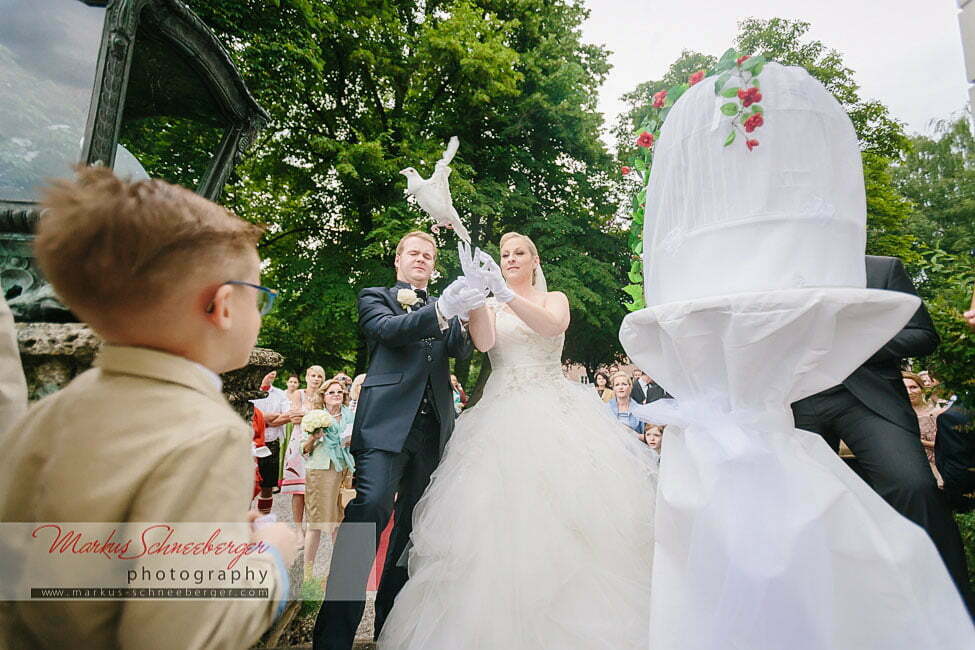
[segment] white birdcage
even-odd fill
[[[710,78],[690,89],[672,108],[658,140],[648,195],[645,262],[647,307],[624,318],[619,337],[630,360],[648,369],[674,398],[636,407],[648,421],[668,425],[659,478],[650,618],[651,647],[660,650],[706,650],[729,647],[753,650],[924,649],[975,647],[975,631],[937,552],[924,530],[907,521],[852,472],[817,434],[795,429],[790,403],[838,384],[902,328],[920,304],[916,295],[865,288],[865,196],[860,154],[852,124],[835,99],[803,69],[767,64],[761,76],[765,124],[748,136],[760,142],[751,152],[739,141],[723,146],[731,127]],[[933,619],[944,623],[936,630],[927,623]]]
[[[688,90],[672,109],[657,141],[647,196],[647,219],[644,232],[647,305],[747,292],[808,287],[865,287],[864,263],[866,206],[860,154],[852,122],[834,97],[803,69],[769,63],[760,75],[764,125],[748,135],[740,130],[731,146],[724,146],[733,119],[721,113],[720,106],[733,100],[715,95],[713,79],[707,79]],[[760,145],[749,151],[744,140],[757,139]],[[742,80],[732,77],[726,87],[738,86]]]

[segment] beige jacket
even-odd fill
[[[254,476],[250,429],[228,405],[213,378],[187,359],[146,349],[105,345],[91,369],[76,378],[64,389],[36,403],[8,433],[0,435],[4,466],[0,474],[0,522],[243,522],[250,503]],[[140,649],[249,648],[273,620],[284,584],[273,558],[265,553],[258,559],[269,571],[272,600],[23,601],[3,603],[0,609],[0,648],[127,648]]]
[[[4,431],[27,410],[27,390],[18,347],[13,317],[5,299],[0,294],[0,432]]]

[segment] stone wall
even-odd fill
[[[29,399],[33,402],[61,389],[76,376],[89,369],[102,343],[101,339],[84,323],[16,323],[22,364],[27,381]],[[233,408],[246,419],[250,418],[251,408],[249,400],[262,397],[266,394],[259,390],[260,381],[267,372],[282,367],[284,359],[280,354],[268,349],[256,348],[251,351],[248,366],[223,375],[224,393]]]

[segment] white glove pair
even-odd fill
[[[473,254],[465,241],[460,241],[458,245],[459,260],[468,286],[474,286],[486,292],[491,292],[499,302],[506,303],[511,301],[516,295],[508,287],[499,267],[490,255],[479,249],[475,248]]]
[[[448,320],[458,315],[464,320],[469,320],[469,315],[471,310],[484,306],[485,302],[485,293],[483,289],[470,287],[465,277],[462,276],[451,283],[444,291],[437,301],[437,306],[444,319]]]

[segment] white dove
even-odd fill
[[[436,164],[435,169],[430,178],[424,180],[414,167],[409,167],[399,172],[407,177],[406,196],[414,196],[420,207],[435,220],[434,232],[438,232],[441,225],[453,229],[463,241],[470,243],[470,236],[453,205],[449,189],[448,178],[451,172],[449,165],[459,147],[459,138],[452,136],[442,157]]]

